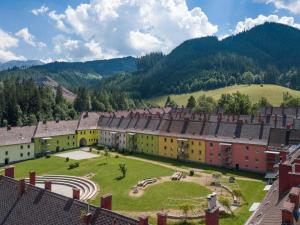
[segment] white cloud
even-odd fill
[[[34,39],[36,39],[34,35],[33,35],[29,32],[28,28],[24,28],[15,33],[16,36],[23,39],[26,43],[34,47],[41,48],[47,47],[46,46],[46,44],[42,42],[39,42]]]
[[[66,37],[62,35],[59,35],[53,38],[54,50],[56,54],[60,57],[60,61],[86,61],[95,59],[110,58],[118,56],[117,52],[112,51],[108,52],[104,52],[99,43],[94,40],[92,40],[88,42],[84,42],[80,40],[71,39]]]
[[[205,13],[198,7],[189,10],[187,6],[186,0],[150,0],[146,1],[142,0],[92,0],[87,4],[81,4],[74,8],[69,6],[64,12],[60,14],[53,11],[49,12],[48,16],[54,21],[57,28],[67,33],[78,36],[83,42],[71,42],[66,44],[74,45],[72,49],[83,49],[89,49],[90,54],[94,48],[96,52],[95,56],[100,56],[106,58],[113,56],[130,55],[140,55],[150,51],[163,51],[167,53],[179,44],[187,39],[206,36],[215,34],[219,30],[217,26],[211,23]]]
[[[25,60],[25,57],[14,54],[10,49],[18,46],[18,39],[14,37],[8,33],[4,31],[0,28],[0,61],[5,62],[3,61],[16,60]]]
[[[300,29],[300,24],[296,23],[293,17],[280,17],[276,15],[270,15],[268,16],[260,15],[256,18],[247,18],[243,21],[238,22],[235,29],[234,33],[236,34],[244,31],[249,30],[254,27],[258,25],[264,24],[266,22],[274,22],[283,24],[287,25]]]
[[[36,17],[38,15],[47,13],[49,10],[49,8],[44,5],[40,6],[42,7],[36,9],[32,9],[31,13],[32,11],[32,15],[33,13]]]
[[[284,9],[289,11],[295,14],[300,14],[300,1],[298,0],[257,0],[255,1],[262,2],[263,2],[267,4],[274,4],[274,6],[278,9]]]

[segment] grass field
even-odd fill
[[[170,95],[171,99],[175,101],[179,105],[186,105],[188,98],[192,95],[197,99],[201,95],[205,94],[206,96],[210,96],[217,100],[219,99],[222,94],[240,92],[249,95],[251,101],[255,103],[259,100],[261,96],[266,97],[273,106],[278,106],[281,104],[284,92],[289,92],[293,96],[300,97],[300,91],[296,91],[288,88],[276,85],[263,85],[262,87],[259,85],[234,85],[236,86],[231,86],[214,90],[206,91],[200,91],[187,94],[174,95]],[[167,96],[162,96],[157,98],[149,99],[148,101],[156,104],[162,106],[166,103]]]
[[[178,209],[179,205],[175,199],[187,198],[195,198],[204,197],[210,192],[207,188],[194,183],[178,182],[168,182],[152,186],[147,189],[142,197],[138,198],[129,196],[130,189],[140,180],[151,177],[169,176],[175,171],[165,166],[156,165],[150,162],[132,159],[122,155],[117,158],[113,157],[106,158],[103,156],[79,161],[81,166],[70,171],[67,166],[74,161],[65,162],[64,158],[56,157],[52,155],[50,159],[43,158],[22,162],[16,164],[16,177],[20,178],[28,176],[28,172],[32,170],[36,171],[38,175],[49,174],[61,174],[78,176],[82,176],[93,173],[95,175],[91,178],[100,186],[100,195],[107,193],[113,193],[113,209],[118,211],[131,212],[141,212],[158,211],[164,208],[173,208]],[[263,192],[264,182],[260,180],[236,180],[244,195],[247,204],[236,211],[235,216],[221,219],[221,225],[240,225],[244,223],[250,215],[248,210],[252,203],[261,201],[265,193]],[[126,177],[122,179],[118,179],[120,172],[118,167],[119,163],[125,163],[128,170]],[[95,205],[99,205],[99,195],[91,203]],[[214,169],[210,168],[207,172],[211,173]],[[155,224],[154,218],[151,218],[151,222]],[[169,165],[166,161],[166,165]]]

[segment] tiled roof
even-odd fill
[[[92,129],[97,129],[98,127],[98,121],[100,116],[99,113],[95,112],[85,112],[83,113],[82,113],[80,118],[79,121],[77,129],[79,130]]]
[[[281,129],[271,128],[270,130],[269,141],[269,145],[283,145],[287,144],[286,141],[286,131],[285,129]]]
[[[29,143],[31,142],[31,138],[33,137],[36,126],[25,126],[23,127],[11,127],[8,131],[8,128],[0,128],[0,145],[9,145],[18,144]]]
[[[246,223],[245,225],[281,225],[282,218],[281,213],[281,209],[283,205],[284,201],[285,203],[289,195],[287,195],[283,198],[280,199],[279,196],[278,185],[278,181],[275,181],[274,183],[268,192],[262,203],[261,203],[259,207],[250,218]]]
[[[18,187],[18,181],[6,177],[0,176],[0,224],[3,225],[83,225],[85,224],[82,219],[82,214],[88,210],[88,204],[62,196],[46,190],[36,187],[30,185],[26,185],[26,191],[21,195],[19,194]],[[113,224],[124,225],[137,225],[138,221],[104,209],[97,208],[93,206],[89,206],[89,211],[92,215],[91,225],[109,225]]]
[[[70,121],[48,121],[45,123],[43,122],[39,122],[37,126],[37,127],[34,138],[35,137],[47,137],[63,135],[75,134],[75,131],[78,124],[78,121],[76,120],[72,120]]]

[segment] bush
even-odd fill
[[[51,158],[51,155],[48,154],[44,157],[48,159],[49,158]]]
[[[68,162],[69,162],[69,157],[66,157],[65,161]]]
[[[73,169],[79,167],[79,163],[77,162],[69,164],[69,169]]]
[[[92,147],[91,148],[90,146],[89,151],[92,152]]]
[[[119,155],[115,155],[115,158],[119,158]]]
[[[194,170],[190,170],[189,173],[190,176],[193,176],[194,174]]]

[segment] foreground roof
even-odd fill
[[[26,189],[24,193],[20,195],[18,187],[19,182],[11,178],[0,176],[0,224],[3,225],[83,225],[85,224],[82,218],[83,214],[87,212],[88,208],[87,204],[49,191],[44,189],[29,185],[26,185]],[[92,214],[91,225],[109,225],[113,224],[120,225],[137,225],[138,221],[121,215],[105,209],[98,208],[93,206],[89,206],[89,212]]]

